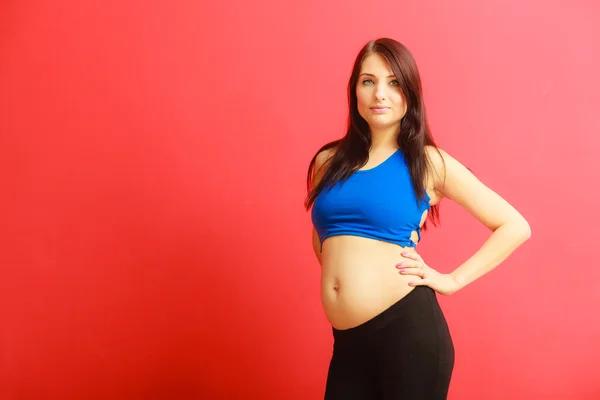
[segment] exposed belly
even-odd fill
[[[366,238],[350,236],[337,236],[329,238],[323,243],[321,289],[321,298],[325,313],[330,323],[337,329],[346,329],[359,325],[380,313],[414,289],[407,282],[422,279],[414,275],[401,275],[395,265],[405,259],[400,253],[405,250],[414,251],[411,247],[404,248],[397,245]]]

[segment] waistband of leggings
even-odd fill
[[[386,309],[369,320],[357,326],[347,329],[339,330],[332,327],[334,339],[343,341],[353,339],[357,339],[383,328],[391,321],[402,315],[401,311],[413,303],[430,300],[430,293],[432,289],[426,286],[417,286],[406,295]]]

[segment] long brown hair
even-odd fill
[[[415,194],[421,199],[425,199],[425,188],[424,181],[427,173],[433,168],[425,150],[426,145],[437,147],[429,129],[423,99],[420,75],[415,61],[411,53],[402,43],[390,38],[380,38],[369,42],[362,48],[356,58],[348,85],[349,116],[347,130],[344,137],[325,144],[314,155],[309,165],[307,177],[307,196],[305,200],[305,209],[310,209],[319,193],[326,187],[335,185],[338,181],[347,179],[353,172],[366,164],[371,146],[370,130],[368,124],[359,114],[357,104],[356,87],[363,60],[372,53],[378,53],[386,59],[398,82],[407,103],[407,111],[401,122],[400,134],[398,136],[398,144],[407,162]],[[324,164],[328,166],[316,187],[312,187],[315,163],[317,156],[320,152],[335,147],[334,155]],[[427,217],[436,225],[439,220],[439,205],[433,205]]]

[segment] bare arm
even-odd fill
[[[326,168],[322,168],[327,160],[333,155],[333,149],[329,149],[320,152],[317,156],[315,162],[314,169],[314,173],[312,181],[313,187],[316,187],[323,175]],[[321,245],[320,240],[318,236],[314,227],[313,226],[312,233],[312,241],[314,252],[320,264],[321,264]]]
[[[527,221],[517,210],[504,199],[484,184],[459,162],[441,149],[441,158],[435,149],[428,148],[431,159],[440,179],[436,179],[436,189],[446,197],[456,202],[464,208],[479,221],[486,226],[493,232],[479,250],[450,274],[460,287],[464,287],[492,270],[502,262],[523,243],[531,237],[531,230]]]
[[[321,250],[320,241],[315,229],[313,228],[312,242],[315,255],[317,258],[320,264],[321,264]]]

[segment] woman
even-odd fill
[[[357,56],[348,86],[349,106],[349,126],[345,137],[322,146],[312,159],[308,170],[306,208],[312,207],[313,245],[322,269],[321,295],[325,313],[333,328],[334,345],[325,391],[325,399],[408,399],[413,400],[446,399],[454,363],[454,348],[444,315],[440,309],[435,292],[448,296],[465,287],[497,266],[530,237],[530,227],[522,215],[496,193],[487,187],[456,159],[437,147],[428,129],[419,73],[412,55],[401,43],[384,37],[366,44]],[[427,218],[436,223],[438,219],[438,203],[445,197],[457,202],[493,232],[480,249],[451,273],[441,273],[427,264],[415,250]]]

